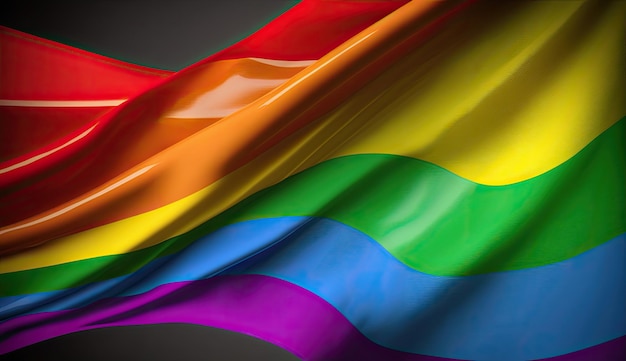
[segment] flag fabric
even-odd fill
[[[122,62],[6,28],[0,28],[0,298],[0,355],[55,337],[96,328],[185,322],[248,334],[283,348],[304,360],[626,360],[626,204],[626,2],[560,1],[302,1],[249,37],[179,72],[170,72]]]

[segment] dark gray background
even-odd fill
[[[33,34],[122,60],[148,66],[171,70],[178,70],[199,60],[249,35],[277,16],[296,4],[299,0],[47,0],[1,0],[0,5],[0,24]]]
[[[162,69],[179,70],[247,36],[298,2],[294,0],[59,0],[40,1],[20,0],[1,0],[0,5],[0,24],[118,59]],[[295,356],[280,348],[251,337],[227,331],[194,325],[169,324],[160,325],[108,328],[77,333],[46,341],[4,356],[0,360],[82,360],[172,360],[176,361],[199,360],[275,360],[298,360]]]

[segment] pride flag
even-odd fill
[[[4,27],[0,28],[0,316],[0,356],[69,333],[118,326],[187,323],[229,330],[270,342],[305,360],[575,360],[616,361],[626,359],[626,10],[626,1],[539,1],[302,1],[249,37],[179,72],[163,71],[108,58]],[[45,131],[31,131],[46,122]]]

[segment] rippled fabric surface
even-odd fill
[[[621,360],[626,358],[626,56],[626,2],[542,1],[490,2],[476,1],[303,1],[250,37],[180,72],[159,71],[114,60],[1,27],[0,98],[0,353],[7,353],[55,337],[95,328],[166,323],[193,323],[251,335],[279,346],[305,360]],[[44,121],[54,126],[35,132],[30,131]]]

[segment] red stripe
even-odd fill
[[[22,220],[66,202],[104,182],[127,169],[129,162],[137,163],[177,141],[169,136],[145,141],[151,131],[153,138],[159,125],[155,123],[165,106],[171,102],[175,86],[192,79],[194,71],[216,60],[236,57],[266,57],[279,59],[304,60],[316,58],[340,44],[395,9],[403,5],[406,1],[392,2],[348,2],[340,1],[324,2],[305,0],[247,39],[168,78],[166,82],[131,99],[126,106],[117,107],[103,116],[85,124],[68,135],[53,142],[39,147],[34,151],[0,164],[0,168],[6,168],[58,148],[62,148],[42,159],[0,176],[0,186],[4,205],[0,218],[4,225]],[[143,159],[134,159],[128,150],[143,154]],[[87,129],[91,129],[90,133],[76,141],[77,136],[83,134]],[[284,44],[300,44],[291,50]],[[23,147],[35,148],[32,144],[24,144]],[[38,202],[24,201],[38,198]],[[122,154],[126,162],[120,162]],[[312,37],[311,32],[319,35]]]
[[[84,51],[72,47],[0,26],[0,42],[2,57],[0,64],[0,78],[2,82],[0,89],[0,99],[32,100],[87,100],[127,98],[157,84],[160,79],[168,76],[172,72],[138,66]]]
[[[228,48],[219,54],[219,59],[228,59],[245,57],[252,53],[256,57],[287,60],[318,59],[350,38],[401,6],[408,1],[332,1],[304,0],[302,3],[286,12],[284,16],[278,18],[269,25],[261,29],[252,36],[242,41],[235,47]]]

